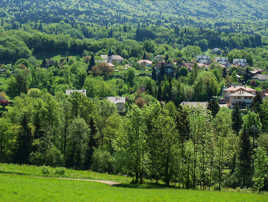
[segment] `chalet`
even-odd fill
[[[209,56],[203,55],[199,55],[201,56],[197,56],[197,63],[204,65],[209,65],[211,62],[211,58]]]
[[[123,62],[124,58],[123,58],[119,55],[110,55],[112,56],[105,55],[101,55],[102,61],[102,62],[116,64],[121,64]]]
[[[245,59],[233,59],[233,65],[238,66],[244,67],[248,65],[247,60]]]
[[[257,74],[253,76],[252,79],[260,81],[267,81],[268,79],[268,75],[266,74]]]
[[[152,67],[152,61],[148,60],[139,60],[137,63],[140,65],[147,67]]]
[[[215,62],[216,62],[221,65],[225,67],[230,67],[230,62],[229,64],[228,58],[224,57],[217,57],[215,58]]]
[[[71,95],[73,93],[80,93],[86,96],[87,91],[85,90],[66,90],[66,95]]]
[[[125,106],[126,102],[126,98],[124,97],[107,97],[107,100],[116,105],[117,107],[118,112],[120,113],[124,113],[126,110]]]
[[[232,107],[236,104],[238,104],[243,107],[249,107],[253,101],[253,100],[256,95],[256,90],[243,86],[231,86],[231,87],[224,89],[224,97],[225,101],[230,108],[234,108]]]

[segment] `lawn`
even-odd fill
[[[81,171],[67,170],[66,168],[65,178],[102,179],[123,182],[123,185],[111,186],[99,183],[91,182],[57,179],[54,173],[55,169],[53,168],[49,168],[49,178],[45,177],[44,176],[41,171],[42,167],[28,166],[22,166],[10,164],[0,164],[0,202],[26,201],[24,202],[55,201],[66,202],[70,201],[117,202],[125,202],[129,201],[146,202],[163,202],[167,201],[182,202],[262,202],[268,202],[268,194],[263,194],[235,192],[222,192],[198,191],[177,189],[147,185],[137,188],[132,187],[128,183],[130,179],[126,177],[105,174],[101,174],[89,171]]]
[[[49,167],[45,167],[49,170],[49,174],[45,176],[50,177],[62,177],[71,178],[88,179],[109,180],[110,180],[123,183],[128,183],[132,180],[129,178],[124,176],[114,175],[104,174],[91,171],[85,171],[73,170],[64,168],[65,172],[64,176],[59,176],[55,174],[56,168]],[[43,176],[45,175],[41,172],[43,167],[24,165],[8,164],[0,163],[0,174],[15,174],[31,176]]]
[[[111,186],[98,183],[89,182],[69,181],[45,178],[37,178],[30,176],[18,175],[0,174],[0,201],[7,202],[20,201],[32,201],[36,202],[43,201],[51,201],[55,202],[58,201],[62,202],[75,201],[86,201],[101,202],[105,201],[110,202],[118,202],[135,201],[140,202],[145,201],[160,202],[171,201],[196,202],[228,202],[232,201],[237,202],[251,202],[256,201],[263,202],[268,201],[268,195],[263,195],[248,193],[226,192],[191,191],[165,188],[160,189],[154,188],[134,188],[112,187]]]

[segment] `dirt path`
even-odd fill
[[[53,178],[55,179],[62,180],[77,181],[93,182],[101,183],[106,184],[111,186],[118,185],[121,183],[107,180],[97,180],[83,179],[67,178]]]
[[[88,182],[95,182],[105,184],[112,186],[121,184],[122,183],[108,180],[104,180],[88,179],[73,178],[61,177],[52,177],[36,176],[27,176],[33,178],[46,179],[50,178],[51,179],[61,180],[74,181],[79,181],[83,182],[81,181]],[[20,174],[16,174],[12,173],[11,175],[18,175]]]

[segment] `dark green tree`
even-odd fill
[[[214,118],[220,109],[220,107],[218,101],[215,99],[210,99],[208,105],[208,110],[210,110],[213,116]]]
[[[240,108],[238,104],[237,103],[234,107],[234,109],[232,111],[232,127],[233,129],[236,133],[238,136],[240,129],[241,131],[243,120],[242,122],[242,118]]]

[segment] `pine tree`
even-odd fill
[[[215,99],[210,99],[208,105],[207,109],[210,110],[214,118],[216,115],[220,109],[220,107],[217,100]]]
[[[236,133],[238,135],[240,130],[241,130],[242,125],[243,121],[242,123],[242,118],[239,106],[237,103],[234,107],[234,108],[232,112],[232,127],[233,129]]]
[[[95,60],[94,54],[93,56],[92,54],[90,61],[87,71],[89,74],[89,70],[90,72],[95,65],[96,65]]]
[[[240,136],[239,146],[238,165],[238,175],[240,182],[240,186],[243,187],[248,187],[251,185],[252,173],[252,158],[251,153],[252,155],[252,148],[250,143],[250,139],[249,135],[245,129],[242,129]]]
[[[261,108],[260,107],[263,102],[262,96],[260,92],[258,92],[254,98],[251,106],[251,110],[254,111],[254,112],[259,114],[261,112]]]

